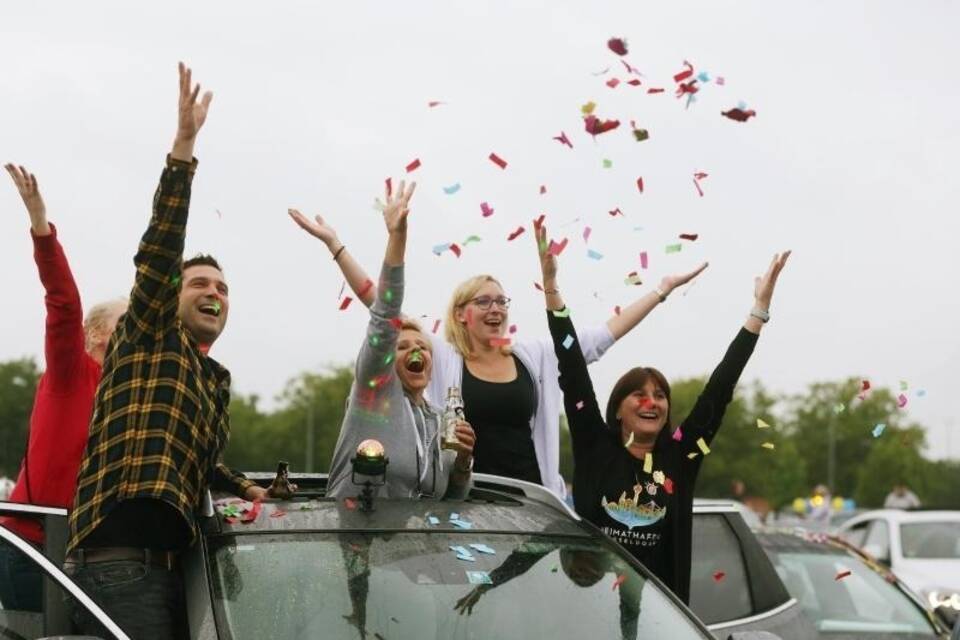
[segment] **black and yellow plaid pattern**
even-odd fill
[[[195,538],[194,513],[206,489],[212,485],[241,495],[252,483],[219,462],[229,435],[229,372],[214,360],[202,354],[193,338],[182,327],[177,316],[181,265],[192,178],[196,165],[168,159],[153,202],[153,215],[134,260],[137,271],[127,313],[121,318],[105,357],[85,454],[80,467],[74,507],[71,514],[68,552],[78,547],[120,501],[135,498],[158,498],[174,506],[185,518]]]

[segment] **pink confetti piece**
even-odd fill
[[[562,130],[559,136],[554,136],[553,139],[567,146],[572,149],[573,146],[566,135]]]
[[[632,79],[626,82],[630,85],[633,86],[640,86],[642,82],[638,79]]]
[[[546,214],[541,214],[533,223],[535,229],[539,229],[542,225],[545,219]]]
[[[835,577],[835,581],[838,581],[843,579],[853,574],[851,570],[842,570],[837,573]]]
[[[342,301],[339,307],[340,312],[341,311],[346,310],[352,302],[353,298],[349,296],[346,296]]]
[[[427,103],[429,108],[434,108],[441,105],[445,104],[444,102],[440,101],[430,101]]]
[[[584,401],[580,400],[575,405],[577,410],[582,410],[585,405]]]
[[[358,505],[356,499],[351,497],[344,498],[344,505],[347,510],[352,511],[356,510]]]
[[[271,514],[270,515],[271,518],[277,518],[282,517],[287,515],[286,511],[283,510],[279,508],[275,508]]]
[[[620,38],[612,38],[608,40],[607,45],[609,49],[618,55],[622,56],[627,55],[628,52],[626,39]]]
[[[538,282],[534,282],[534,287],[538,290],[542,292],[544,291],[543,287]]]
[[[415,159],[406,166],[406,172],[409,173],[413,172],[421,166],[421,162],[419,159]]]
[[[905,395],[901,393],[898,397],[898,408],[904,408],[907,404],[908,400],[906,396],[907,395]]]
[[[616,591],[627,579],[627,574],[619,574],[613,583],[612,591]]]
[[[432,332],[434,334],[436,334],[438,330],[441,323],[441,319],[436,319],[433,325]]]
[[[358,296],[362,298],[367,292],[369,292],[374,285],[373,280],[367,279],[362,288],[357,293]]]
[[[643,269],[648,269],[648,255],[646,251],[642,251],[639,255],[641,267]]]
[[[695,172],[693,175],[693,181],[698,193],[700,197],[704,197],[704,193],[702,189],[699,181],[709,176],[704,172]]]
[[[492,153],[488,156],[491,161],[502,169],[506,169],[508,163],[497,155],[496,153]]]
[[[482,202],[480,205],[481,212],[483,217],[488,217],[494,214],[494,209],[486,202]]]
[[[516,333],[517,329],[517,325],[513,324],[509,326],[508,331],[511,335],[512,334]]]
[[[524,233],[525,229],[523,226],[519,226],[514,232],[510,233],[508,237],[508,241],[512,241],[516,239],[520,235]]]
[[[590,226],[588,226],[584,228],[583,233],[583,238],[584,242],[588,242],[590,236],[592,231]]]
[[[647,94],[657,94],[662,93],[666,90],[663,88],[648,88],[647,90]]]
[[[559,256],[566,247],[568,243],[568,239],[564,238],[561,242],[558,243],[552,240],[550,242],[548,249],[548,253],[555,256]]]
[[[683,437],[682,429],[682,425],[678,425],[671,437],[675,441],[681,441]]]
[[[612,78],[605,82],[608,87],[613,88],[615,88],[620,84],[620,80],[617,78]]]
[[[644,191],[644,184],[643,179],[642,177],[638,177],[636,184],[637,184],[638,191],[642,194]]]
[[[617,215],[624,216],[624,215],[620,208],[619,207],[615,209],[607,212],[612,217],[616,217]]]
[[[725,78],[722,76],[718,76],[716,79],[716,84],[722,86],[726,85],[725,84]]]
[[[625,60],[620,60],[621,64],[626,68],[627,73],[638,75],[642,75],[639,70],[632,66]]]

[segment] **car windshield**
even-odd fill
[[[641,637],[708,638],[658,587],[599,542],[579,538],[481,533],[434,532],[248,534],[210,538],[214,606],[221,637],[237,639],[286,638],[366,638],[432,640],[526,637],[631,638]]]
[[[960,558],[960,521],[945,521],[941,522],[925,522],[905,523],[900,525],[902,553],[904,558],[926,559],[956,559]]]
[[[800,602],[805,612],[816,624],[820,633],[870,633],[900,635],[920,634],[933,637],[936,632],[919,607],[902,592],[856,558],[845,554],[811,552],[777,552],[770,555],[790,594]]]

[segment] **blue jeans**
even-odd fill
[[[17,549],[4,543],[0,543],[0,601],[3,609],[21,611],[42,612],[42,572],[38,566]]]
[[[179,572],[151,566],[141,561],[113,561],[89,564],[81,567],[69,565],[65,571],[133,640],[177,640],[188,637],[188,631],[182,581]],[[85,634],[104,637],[110,636],[96,619],[74,601],[72,605],[72,618],[79,631]]]

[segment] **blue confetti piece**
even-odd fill
[[[449,517],[450,522],[451,521],[460,519],[459,518],[459,513],[455,512],[452,512]]]
[[[916,395],[919,397],[922,397],[926,395],[926,391],[924,389],[920,389],[916,391]]]
[[[444,193],[448,195],[452,195],[458,192],[461,188],[461,184],[459,182],[447,187],[443,187]]]
[[[603,258],[603,254],[600,253],[592,249],[588,249],[587,256],[592,259],[597,260],[599,260]]]
[[[472,529],[472,523],[470,522],[458,519],[451,519],[449,522],[458,528],[463,529]]]
[[[492,580],[487,572],[477,571],[466,571],[467,578],[470,584],[480,585],[481,584],[493,584]]]
[[[480,543],[470,543],[469,547],[481,553],[492,555],[496,555],[496,551],[492,548],[484,544]]]
[[[564,339],[562,343],[562,344],[565,349],[570,349],[570,348],[574,343],[574,337],[568,334]]]
[[[872,434],[874,438],[878,438],[883,432],[886,426],[884,423],[879,423],[872,429]]]
[[[746,110],[747,108],[747,104],[745,101],[742,101],[738,102],[737,108],[741,110]]]
[[[439,257],[442,253],[450,248],[450,243],[445,243],[443,244],[436,245],[432,248],[432,252]]]
[[[697,75],[697,80],[701,82],[706,83],[710,81],[710,77],[708,73],[709,72],[703,71]]]
[[[430,525],[439,525],[440,521],[436,516],[428,516],[428,521]]]
[[[475,557],[472,555],[468,549],[462,546],[456,545],[452,545],[448,548],[456,553],[457,559],[472,562],[476,561]]]

